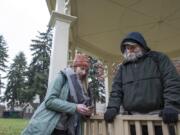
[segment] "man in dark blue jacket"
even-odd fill
[[[149,47],[148,47],[144,38],[139,32],[130,32],[122,41],[120,47],[122,53],[124,57],[124,62],[121,64],[113,81],[112,87],[112,91],[110,95],[108,106],[106,111],[104,117],[107,122],[112,122],[115,117],[118,114],[121,104],[125,110],[130,114],[158,114],[160,113],[165,123],[176,123],[178,119],[178,114],[180,111],[180,77],[177,72],[174,66],[168,57],[164,54],[159,52],[151,51]]]

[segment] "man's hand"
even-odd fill
[[[173,123],[177,123],[178,119],[178,111],[170,107],[166,107],[160,112],[159,116],[161,116],[163,120],[164,123],[168,124]]]
[[[108,122],[113,122],[114,119],[117,114],[117,109],[115,108],[108,108],[105,113],[104,116],[105,121]]]
[[[76,111],[81,114],[83,115],[90,116],[92,112],[91,111],[86,105],[82,104],[77,104]]]

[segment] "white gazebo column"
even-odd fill
[[[106,66],[105,69],[106,69],[105,74],[105,93],[106,107],[108,105],[109,97],[109,88],[110,90],[109,85],[110,85],[109,82],[109,70],[110,72],[109,68],[110,70],[108,63],[106,63],[108,64],[104,66]]]
[[[112,68],[111,70],[112,66],[112,62],[108,61],[107,66],[107,76],[105,80],[106,85],[105,83],[106,97],[106,106],[109,100],[109,95],[111,90],[112,80]]]
[[[112,83],[114,76],[116,73],[115,73],[118,68],[119,63],[118,60],[110,61],[111,60],[108,61],[106,67],[107,65],[106,71],[107,69],[107,74],[105,79],[105,83],[106,97],[106,106],[109,100],[110,93],[112,89]]]
[[[68,58],[69,41],[69,37],[70,27],[71,23],[76,19],[76,17],[68,15],[68,9],[67,9],[69,1],[65,0],[56,0],[56,11],[53,11],[51,15],[51,18],[49,24],[50,26],[54,27],[54,33],[52,49],[50,61],[49,81],[49,84],[51,81],[59,71],[63,69],[67,66]]]

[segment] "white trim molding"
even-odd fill
[[[51,15],[50,22],[49,20],[49,25],[50,27],[54,27],[57,20],[60,21],[65,22],[70,24],[74,22],[77,18],[78,17],[67,15],[53,11]]]

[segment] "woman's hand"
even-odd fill
[[[77,104],[76,111],[83,115],[90,116],[92,113],[92,109],[88,108],[86,105],[82,104]]]

